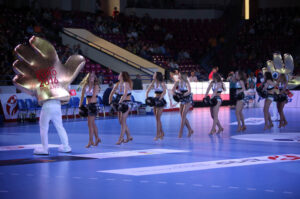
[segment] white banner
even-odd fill
[[[291,90],[292,95],[293,94],[292,98],[289,98],[289,102],[284,106],[286,107],[295,108],[299,108],[300,106],[300,91],[296,90],[295,91]],[[261,109],[264,105],[264,99],[260,99],[257,95],[256,100],[257,98],[256,103],[255,107],[256,106],[257,107],[261,107]],[[274,103],[276,103],[275,101]]]
[[[124,169],[108,170],[102,170],[96,172],[108,173],[137,176],[150,175],[161,174],[172,173],[192,171],[196,171],[212,169],[232,167],[242,166],[246,166],[262,164],[279,163],[283,162],[298,161],[300,160],[300,154],[287,154],[285,155],[276,155],[264,156],[244,158],[234,159],[221,160],[201,162],[188,163],[178,164],[173,164],[157,166],[144,167]]]
[[[71,156],[81,157],[84,157],[102,159],[111,158],[130,157],[136,156],[155,155],[162,154],[177,153],[181,153],[190,152],[186,150],[182,150],[164,149],[144,149],[146,150],[141,150],[123,151],[110,152],[98,153],[84,154],[74,155]]]

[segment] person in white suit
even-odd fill
[[[48,144],[48,134],[49,122],[52,121],[57,131],[62,144],[59,147],[59,152],[71,152],[71,147],[69,146],[68,137],[65,129],[63,126],[62,119],[61,104],[68,103],[70,96],[68,89],[69,85],[76,77],[85,64],[85,58],[79,55],[74,55],[69,58],[64,65],[60,61],[54,47],[47,41],[41,38],[33,36],[29,41],[30,46],[23,45],[18,45],[15,49],[18,59],[13,64],[13,68],[17,75],[13,78],[13,82],[16,87],[24,92],[37,97],[39,103],[42,107],[39,124],[40,126],[40,132],[42,147],[34,148],[34,154],[43,155],[49,155]]]

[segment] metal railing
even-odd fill
[[[63,30],[65,34],[66,34],[72,37],[85,43],[90,46],[95,48],[103,52],[112,56],[121,61],[133,66],[138,69],[142,71],[147,72],[149,74],[153,74],[154,72],[149,69],[146,68],[132,61],[109,50],[101,46],[82,37],[71,32],[64,28]]]

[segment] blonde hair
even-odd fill
[[[88,73],[83,79],[80,83],[77,89],[77,91],[81,90],[79,89],[85,86],[89,83],[89,80],[91,73]],[[95,76],[94,85],[99,85],[99,83],[100,83],[98,78]]]
[[[79,85],[77,89],[77,91],[81,90],[79,89],[85,86],[86,85],[87,85],[89,79],[90,73],[88,73],[82,80]]]

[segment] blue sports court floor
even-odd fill
[[[39,129],[38,124],[7,124],[0,128],[0,199],[10,198],[69,199],[103,199],[110,198],[151,199],[155,198],[172,199],[182,198],[195,199],[222,199],[226,198],[235,199],[257,198],[268,199],[285,198],[300,199],[300,121],[299,117],[300,109],[285,109],[286,114],[289,124],[284,128],[280,129],[276,127],[271,130],[263,131],[263,115],[261,109],[245,109],[244,113],[248,123],[247,130],[242,133],[236,133],[235,117],[234,110],[224,106],[220,111],[220,119],[225,129],[220,135],[208,136],[212,121],[209,116],[209,108],[197,108],[190,112],[188,117],[195,131],[193,138],[186,138],[187,131],[182,139],[177,138],[180,121],[178,112],[164,113],[162,117],[163,127],[166,135],[163,141],[153,141],[155,134],[155,117],[150,115],[140,116],[132,116],[127,120],[134,141],[120,146],[115,145],[119,135],[120,127],[116,118],[100,119],[96,121],[102,142],[99,146],[85,149],[88,139],[87,120],[71,120],[64,122],[73,151],[71,154],[58,153],[55,144],[60,144],[58,136],[52,125],[49,131],[49,143],[54,144],[50,151],[50,156],[36,156],[32,154],[31,144],[40,144]]]

